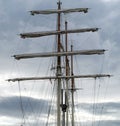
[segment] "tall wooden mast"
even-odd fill
[[[68,87],[69,82],[68,84],[69,78],[67,79],[66,77],[66,106],[67,104],[66,113],[66,126],[68,126],[68,110],[69,106],[68,99],[68,89],[69,85]],[[67,29],[68,31],[67,26],[67,21],[65,21],[65,32],[66,30],[65,39],[65,51],[68,52],[68,40]],[[66,64],[66,76],[69,76],[69,62],[67,54],[65,58]]]
[[[75,89],[74,78],[72,78],[71,81],[71,86],[72,100],[72,121],[71,119],[72,126],[74,126],[74,93]],[[75,75],[73,73],[73,56],[71,56],[71,76]],[[71,53],[73,50],[73,45],[71,45]]]
[[[57,126],[60,126],[61,124],[61,113],[60,108],[61,110],[60,106],[61,102],[60,104],[61,100],[60,102],[61,98],[61,78],[60,78],[56,81],[58,81],[57,86]],[[61,56],[58,56],[57,59],[57,73],[56,74],[57,76],[61,76]],[[58,34],[57,39],[57,51],[59,54],[60,50],[61,38],[61,34]],[[58,26],[57,31],[60,32],[61,28],[60,30],[61,24],[61,15],[62,14],[58,13]],[[59,0],[57,4],[58,4],[58,10],[61,10],[61,4],[60,0]]]

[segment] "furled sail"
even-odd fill
[[[101,49],[97,50],[98,49],[94,50],[80,50],[74,51],[70,52],[72,51],[64,52],[52,52],[42,53],[38,53],[26,54],[14,55],[13,57],[18,60],[23,59],[30,58],[45,57],[50,57],[59,56],[63,56],[78,55],[91,55],[100,54],[98,55],[103,54],[104,54],[105,50],[103,49],[99,50]]]
[[[65,79],[78,78],[98,78],[105,77],[109,77],[112,75],[106,74],[96,74],[94,75],[80,75],[66,76],[56,76],[42,77],[30,77],[16,78],[6,80],[8,81],[13,81],[11,82],[20,81],[35,80],[43,80],[56,79]]]
[[[66,30],[56,31],[52,31],[38,32],[24,33],[22,33],[20,34],[21,38],[30,38],[39,37],[52,35],[65,34],[67,33],[65,32],[70,33],[77,33],[90,32],[94,32],[99,30],[99,28],[85,28],[81,29],[77,29],[71,30],[64,31]]]
[[[54,9],[50,10],[36,10],[30,11],[31,15],[40,14],[50,14],[63,13],[67,13],[78,12],[82,12],[87,13],[88,12],[88,8],[75,8],[73,9],[64,9],[58,10]]]

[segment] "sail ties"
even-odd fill
[[[72,9],[62,9],[58,10],[54,9],[48,10],[36,10],[30,11],[31,15],[40,14],[52,14],[65,13],[69,13],[78,12],[82,12],[87,13],[89,8],[76,8]]]
[[[107,50],[101,49],[97,49],[95,50],[78,50],[74,51],[70,52],[72,51],[64,52],[53,52],[39,53],[26,54],[14,55],[13,57],[17,60],[31,58],[46,57],[51,57],[60,56],[64,56],[79,55],[92,55],[99,54],[97,55],[105,54],[103,53]]]
[[[90,32],[95,32],[99,30],[99,28],[84,28],[82,29],[76,29],[70,30],[64,31],[66,30],[56,31],[52,31],[38,32],[24,33],[22,33],[20,34],[21,38],[25,38],[23,39],[27,38],[31,38],[40,37],[54,35],[62,34],[66,34],[66,32],[69,33],[77,33]]]

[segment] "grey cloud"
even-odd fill
[[[11,67],[11,61],[13,64],[13,58],[11,58],[11,55],[16,54],[30,52],[37,52],[50,51],[52,50],[48,47],[55,39],[50,40],[49,37],[45,40],[44,38],[32,40],[34,39],[22,40],[18,35],[19,33],[29,31],[29,32],[38,30],[42,31],[43,30],[55,29],[56,25],[55,23],[56,19],[55,16],[37,16],[31,17],[28,11],[35,9],[46,9],[57,8],[57,3],[56,5],[57,0],[53,1],[47,0],[48,1],[40,0],[35,1],[31,0],[1,0],[0,3],[1,12],[0,13],[0,58],[1,56],[0,68],[2,75],[9,72]],[[120,24],[119,22],[120,18],[119,9],[120,1],[116,2],[112,2],[106,3],[101,0],[97,1],[93,0],[78,1],[73,4],[73,0],[62,1],[63,8],[86,7],[91,8],[87,14],[71,14],[67,16],[68,21],[73,25],[69,27],[76,26],[73,28],[84,27],[99,27],[101,28],[99,32],[94,34],[88,34],[77,36],[73,35],[75,42],[74,41],[75,46],[74,47],[79,49],[84,48],[82,49],[89,48],[107,48],[109,52],[110,56],[108,62],[105,62],[109,64],[109,71],[112,73],[119,74],[119,68],[120,70],[119,64],[120,60],[119,51],[120,42],[119,44]],[[0,101],[0,113],[2,117],[2,115],[16,117],[21,117],[21,112],[19,102],[19,97],[11,97],[1,100]],[[93,66],[94,61],[100,62],[102,60],[95,57],[86,58],[79,58],[82,66],[86,65],[86,69],[80,68],[81,72],[86,72],[84,73],[92,72],[94,73],[100,71],[99,62]],[[32,110],[33,111],[37,112],[38,108],[40,109],[42,102],[47,108],[47,101],[23,97],[22,99],[24,102],[24,106],[26,110],[27,114],[33,114]],[[105,107],[103,110],[103,114],[107,115],[109,114],[116,115],[115,111],[119,110],[119,103],[104,103]],[[39,64],[40,61],[31,62],[25,61],[23,66],[22,66],[25,73],[32,73],[33,69],[35,69],[37,63]],[[112,81],[112,85],[118,89],[114,89],[111,87],[114,91],[111,91],[111,95],[116,93],[118,98],[119,88],[119,82]],[[117,121],[110,121],[104,122],[103,126],[104,125],[119,126],[119,120]],[[92,108],[92,104],[83,104],[82,108],[87,110]],[[96,111],[97,116],[100,113],[102,104],[97,104],[98,111]],[[89,59],[90,62],[90,58],[92,58],[91,63],[87,64]],[[44,109],[42,113],[46,114]],[[69,36],[72,38],[72,35]],[[95,70],[95,66],[97,67]]]
[[[47,115],[49,106],[49,101],[40,99],[36,99],[28,97],[22,97],[22,104],[24,115],[28,116],[45,115]],[[22,115],[22,110],[21,106],[20,97],[8,97],[10,98],[5,98],[0,100],[0,115],[2,116],[6,116],[10,117],[8,116],[15,118],[20,118]],[[119,116],[120,114],[120,105],[119,101],[118,103],[108,102],[110,103],[97,103],[94,107],[95,116],[96,115],[110,115],[114,117]],[[90,113],[93,114],[93,104],[88,103],[88,104],[86,103],[76,104],[77,108],[79,108],[85,110],[85,111]],[[104,120],[103,122],[105,122]]]
[[[78,106],[82,109],[83,109],[88,112],[92,114],[94,110],[96,116],[97,115],[102,115],[100,114],[105,115],[111,115],[116,116],[120,115],[120,110],[119,112],[120,108],[120,102],[115,102],[117,103],[113,102],[110,102],[106,103],[98,103],[94,104],[93,102],[93,104],[91,103],[86,104],[88,103],[83,103],[76,105]]]
[[[113,121],[109,120],[107,121],[102,121],[94,123],[97,124],[104,126],[108,125],[111,126],[119,126],[120,124],[120,120],[117,120]]]
[[[1,101],[0,99],[0,115],[3,116],[8,116],[16,118],[20,118],[24,112],[24,115],[32,115],[30,116],[34,115],[39,114],[37,115],[42,114],[47,114],[48,104],[49,102],[45,100],[40,99],[36,99],[28,97],[22,97],[22,103],[21,102],[20,97],[11,97],[7,98],[3,98]],[[23,112],[22,114],[22,110],[23,108]],[[21,103],[22,104],[22,108],[21,105]]]
[[[120,124],[120,120],[112,120],[114,121],[109,120],[107,121],[99,121],[91,122],[87,122],[87,125],[91,125],[100,126],[107,126],[105,125],[112,126],[119,126]],[[86,124],[85,122],[85,124],[83,123],[85,126]],[[79,123],[78,122],[78,124],[79,124]]]

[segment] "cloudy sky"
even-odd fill
[[[49,110],[49,103],[51,103],[51,97],[54,103],[55,98],[48,95],[53,93],[53,97],[55,93],[53,86],[55,84],[48,84],[49,81],[46,82],[42,81],[37,82],[35,81],[16,83],[9,83],[5,80],[9,78],[25,76],[39,76],[50,75],[50,69],[55,59],[40,59],[24,60],[16,61],[12,56],[16,54],[38,52],[53,51],[55,48],[56,39],[55,36],[47,37],[43,38],[27,39],[21,39],[19,34],[24,32],[43,31],[56,30],[56,15],[50,15],[46,16],[42,15],[32,16],[28,13],[31,10],[57,9],[57,0],[0,0],[0,68],[0,126],[19,126],[22,124],[26,126],[32,126],[40,124],[45,125],[47,114]],[[95,33],[76,34],[68,36],[69,42],[74,44],[74,49],[107,49],[105,55],[101,56],[78,56],[74,57],[74,67],[77,66],[75,69],[76,74],[104,73],[108,73],[113,75],[113,77],[104,79],[90,80],[77,80],[76,86],[83,88],[83,91],[76,93],[77,102],[75,111],[79,113],[75,115],[77,123],[80,123],[84,125],[93,125],[97,126],[102,125],[116,126],[120,125],[120,84],[120,55],[120,41],[119,43],[120,27],[120,0],[79,0],[62,0],[62,8],[79,8],[88,7],[90,11],[86,14],[81,13],[62,15],[62,23],[67,19],[69,29],[76,28],[86,28],[97,27],[101,29]],[[51,116],[49,122],[52,124],[55,118]],[[54,112],[53,106],[51,114],[52,116]],[[64,24],[60,26],[64,29],[64,25]],[[93,112],[93,108],[95,109]]]

